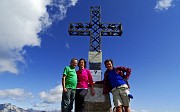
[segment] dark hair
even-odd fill
[[[105,67],[107,62],[111,62],[113,66],[113,60],[111,59],[106,59],[104,62]]]
[[[84,63],[84,68],[86,68],[86,60],[82,58],[78,61],[78,67],[80,67],[79,63],[80,65],[80,61],[82,61],[83,59]]]

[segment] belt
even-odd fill
[[[111,91],[113,91],[117,89],[128,89],[128,88],[127,84],[125,84],[118,86],[114,87]]]

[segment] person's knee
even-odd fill
[[[116,108],[116,112],[122,112],[122,106],[117,106]]]
[[[129,109],[129,106],[124,106],[125,109]]]
[[[124,108],[125,112],[130,112],[130,107],[128,106],[124,106]]]

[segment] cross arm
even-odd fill
[[[121,36],[123,31],[122,32],[122,27],[121,23],[102,23],[104,24],[100,24],[99,27],[99,28],[103,29],[101,31],[101,36]]]
[[[69,30],[68,28],[69,35],[78,36],[90,36],[90,30],[89,29],[93,26],[89,23],[70,23],[69,26]]]

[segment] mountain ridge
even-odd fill
[[[60,110],[41,110],[29,109],[25,109],[15,106],[17,105],[13,105],[10,103],[6,103],[4,104],[0,104],[0,112],[60,112]]]

